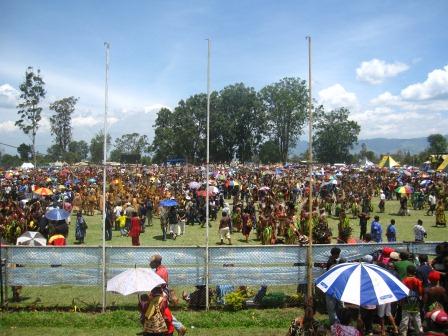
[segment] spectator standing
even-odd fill
[[[429,196],[428,198],[429,208],[426,214],[428,216],[429,216],[431,212],[431,216],[434,216],[434,213],[436,206],[437,201],[434,192],[432,192]]]
[[[224,238],[228,239],[229,245],[233,244],[231,242],[231,236],[230,232],[231,220],[227,213],[223,211],[222,213],[222,217],[220,221],[219,227],[219,231],[221,244],[224,244]]]
[[[371,230],[372,240],[378,243],[382,241],[382,227],[380,222],[379,221],[379,216],[375,216],[374,219],[374,220],[371,225]]]
[[[364,240],[367,232],[367,228],[368,220],[371,218],[366,213],[362,212],[358,217],[359,217],[360,233],[360,239],[363,240]]]
[[[423,289],[422,282],[416,276],[416,267],[413,265],[409,265],[407,268],[407,276],[403,279],[403,283],[409,288],[410,292],[408,297],[403,300],[402,311],[402,317],[399,328],[400,330],[400,335],[407,336],[410,321],[413,324],[414,330],[420,333],[424,332],[423,331],[422,324],[420,314],[420,306],[422,298],[423,293]]]
[[[75,234],[75,238],[78,242],[78,244],[84,244],[85,234],[86,236],[87,225],[85,220],[83,216],[82,217],[82,212],[80,209],[77,213],[76,223]]]
[[[423,226],[423,223],[421,219],[419,219],[414,227],[415,242],[424,242],[424,238],[428,237],[425,229]]]
[[[162,264],[162,257],[159,255],[153,255],[150,260],[150,266],[166,283],[163,289],[164,291],[164,297],[165,301],[169,301],[169,292],[168,283],[169,277],[167,268]],[[186,327],[179,321],[178,321],[174,315],[172,317],[172,323],[179,336],[185,335],[187,331]]]
[[[388,225],[386,233],[387,241],[390,242],[396,242],[396,233],[395,220],[393,219],[391,219],[389,226]]]
[[[133,246],[140,246],[139,236],[140,236],[141,231],[141,227],[140,220],[138,216],[136,211],[135,210],[132,214],[131,221],[131,227],[128,235],[131,237]]]

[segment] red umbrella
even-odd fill
[[[206,197],[207,193],[206,190],[200,190],[197,192],[197,196],[202,197]],[[209,191],[208,195],[210,196],[214,196],[212,195],[214,194]]]

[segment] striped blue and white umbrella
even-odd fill
[[[378,305],[398,301],[408,296],[409,290],[401,281],[385,269],[373,264],[358,262],[352,263],[345,263],[337,265],[332,268],[315,280],[316,286],[324,292],[340,301],[357,305]]]

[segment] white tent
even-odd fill
[[[360,166],[364,167],[368,168],[366,167],[371,167],[375,165],[374,163],[369,160],[366,157],[360,160]]]
[[[24,162],[21,166],[20,168],[23,169],[33,169],[34,167],[34,165],[32,163],[28,162]]]

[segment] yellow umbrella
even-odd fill
[[[49,188],[41,187],[43,188],[39,188],[34,191],[34,193],[42,196],[48,196],[53,195],[52,189],[51,191]]]

